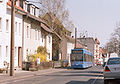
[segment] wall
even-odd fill
[[[0,53],[1,51],[0,60],[0,68],[4,67],[3,64],[4,61],[8,61],[6,62],[10,63],[10,43],[11,29],[11,11],[9,6],[7,6],[7,1],[9,0],[3,0],[2,4],[1,2],[0,5],[0,16],[2,19],[1,23],[2,21],[2,28],[0,32],[0,41],[1,49]],[[21,14],[17,12],[16,11],[15,18],[15,22],[17,22],[18,24],[17,28],[17,32],[15,34],[15,42],[16,52],[14,60],[15,59],[14,63],[15,61],[14,65],[15,63],[15,67],[18,67],[18,47],[22,47],[22,14]],[[7,27],[6,24],[6,20],[8,20],[8,22]],[[21,26],[20,25],[20,29],[19,29],[19,22]],[[6,26],[7,28],[8,26],[8,30],[6,30]],[[20,32],[19,34],[19,30],[20,30]]]
[[[69,67],[71,65],[70,60],[71,49],[74,49],[74,43],[67,42],[67,58],[69,62]]]
[[[47,57],[48,60],[52,60],[52,35],[51,34],[47,34],[45,38],[45,32],[43,29],[42,30],[39,22],[29,18],[24,17],[24,50],[23,54],[24,52],[23,56],[23,60],[26,61],[27,61],[27,55],[31,55],[36,53],[38,46],[46,46],[48,53],[50,53],[50,57],[48,56],[47,55],[48,59]],[[27,26],[29,26],[29,33],[28,31],[29,35],[27,37]],[[49,36],[50,38],[50,44],[49,41]],[[43,36],[42,35],[44,35],[44,39]],[[43,42],[42,40],[43,38]]]
[[[6,47],[6,45],[9,45],[9,40],[8,39],[9,37],[7,38],[7,36],[10,35],[6,33],[6,0],[3,0],[2,2],[0,2],[0,18],[1,18],[1,29],[0,29],[0,46],[1,46],[1,51],[0,51],[0,68],[5,67],[3,65],[4,60],[6,60],[5,54],[6,52],[5,52],[5,47]],[[6,40],[7,39],[7,40]]]

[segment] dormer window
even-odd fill
[[[35,16],[38,17],[39,15],[39,8],[36,7],[35,10]]]
[[[31,7],[31,12],[34,16],[34,7]]]
[[[27,13],[27,4],[28,3],[24,2],[24,9]]]
[[[16,1],[16,6],[19,7],[19,0]]]

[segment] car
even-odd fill
[[[112,78],[113,79],[120,79],[120,57],[112,57],[114,58],[109,58],[107,62],[106,63],[106,64],[104,68],[103,74],[104,78],[104,84],[109,84]]]
[[[62,67],[65,67],[63,68],[68,67],[68,60],[63,60],[62,63]]]

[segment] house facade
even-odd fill
[[[93,37],[86,37],[84,38],[77,38],[77,40],[81,42],[82,45],[86,47],[89,51],[93,53],[94,56],[95,45],[95,41]]]
[[[95,39],[95,43],[94,54],[94,58],[95,64],[99,65],[99,63],[100,65],[102,60],[101,59],[100,52],[100,48],[99,50],[100,46],[100,43],[98,39],[96,37]]]
[[[47,60],[51,61],[52,59],[52,30],[50,30],[50,29],[39,17],[39,8],[32,4],[28,2],[24,1],[23,2],[23,9],[24,9],[26,13],[27,14],[23,15],[23,30],[24,28],[23,33],[23,61],[26,61],[27,60],[27,56],[31,55],[36,53],[38,47],[41,46],[46,47],[48,55],[47,53]]]
[[[1,39],[0,37],[0,53],[1,51],[0,57],[2,57],[2,59],[0,59],[1,63],[0,61],[0,66],[1,68],[5,66],[4,65],[3,62],[5,61],[9,63],[10,63],[10,44],[11,28],[11,1],[9,0],[2,0],[4,1],[0,2],[0,13],[1,11],[0,16],[0,31],[1,29],[0,35]],[[13,66],[17,67],[21,66],[20,60],[21,62],[22,58],[21,60],[22,52],[22,15],[24,14],[20,13],[22,12],[16,11],[15,16],[15,51],[14,56],[15,54],[14,59],[15,65]],[[15,5],[16,9],[23,11],[22,10],[21,6],[20,8],[19,0],[16,2],[16,7]]]
[[[16,8],[15,13],[15,42],[14,63],[15,68],[22,67],[22,61],[26,61],[27,55],[30,54],[34,54],[36,51],[38,46],[45,46],[47,49],[48,54],[47,57],[48,60],[52,60],[52,32],[47,24],[42,21],[38,16],[39,16],[39,8],[34,5],[33,5],[25,0],[18,0],[16,1],[15,10]],[[0,68],[4,68],[4,61],[8,62],[10,65],[10,53],[11,29],[11,0],[4,0],[0,1]]]

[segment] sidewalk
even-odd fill
[[[43,75],[52,73],[66,70],[64,69],[43,69],[45,70],[33,71],[25,71],[21,70],[19,71],[15,71],[15,76],[9,76],[9,72],[8,74],[4,74],[0,73],[0,83],[1,83],[11,80],[24,79],[24,78],[33,77],[39,75]]]

